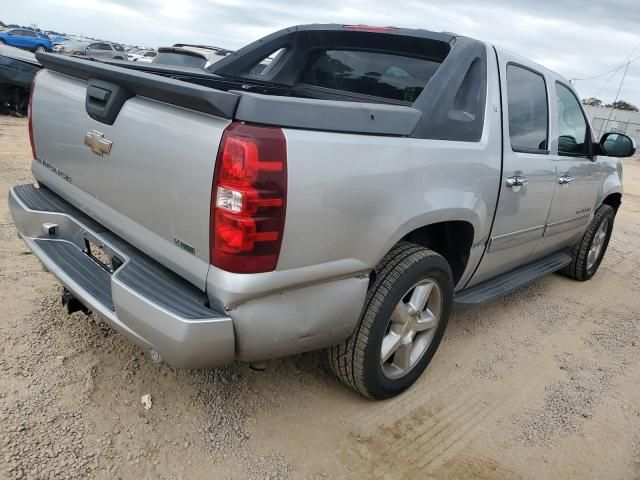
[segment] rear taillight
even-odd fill
[[[233,123],[224,132],[218,153],[212,190],[210,229],[210,258],[213,265],[227,271],[238,273],[255,273],[271,271],[276,268],[284,229],[287,183],[286,141],[282,129]]]
[[[28,129],[33,158],[35,159],[36,157],[35,138],[34,140],[33,125],[32,104],[33,98],[37,77],[40,72],[38,72],[34,77],[33,81],[32,81],[29,93],[28,108]]]

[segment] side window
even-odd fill
[[[88,45],[87,49],[95,49],[97,48],[97,44],[93,43],[95,44],[92,44]]]
[[[548,153],[548,106],[545,82],[543,76],[528,69],[514,65],[507,65],[507,94],[509,121],[509,132],[512,149],[516,151],[522,151],[532,153]]]
[[[572,92],[565,86],[556,82],[556,95],[558,115],[558,154],[569,156],[588,156],[590,153],[588,140],[590,136],[588,130],[586,121],[578,101]]]

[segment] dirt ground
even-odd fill
[[[386,402],[367,401],[344,387],[325,371],[320,353],[274,361],[266,372],[256,372],[241,364],[210,371],[183,371],[152,363],[145,353],[93,318],[77,313],[68,317],[60,304],[61,287],[17,238],[4,200],[0,201],[0,478],[130,478],[383,479],[422,478],[640,479],[640,159],[625,160],[625,194],[610,247],[597,276],[583,284],[553,274],[516,293],[472,311],[455,312],[438,354],[415,387],[400,397]],[[26,121],[0,116],[0,193],[4,199],[11,185],[30,182],[30,153]],[[152,396],[152,409],[146,410],[139,399],[147,393]]]

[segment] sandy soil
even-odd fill
[[[640,159],[625,161],[626,193],[607,256],[594,280],[581,284],[554,274],[523,290],[475,310],[455,313],[437,356],[416,386],[399,398],[385,402],[366,401],[342,386],[325,371],[319,353],[274,361],[266,372],[255,372],[240,364],[213,371],[181,371],[152,363],[143,352],[94,319],[79,313],[67,317],[59,303],[60,287],[16,237],[4,200],[0,204],[0,477],[15,478],[369,478],[380,479],[423,478],[563,478],[640,479]],[[0,193],[4,198],[10,185],[29,182],[29,146],[25,121],[0,116]],[[146,411],[139,401],[142,395],[151,394],[153,407]]]

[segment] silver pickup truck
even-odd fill
[[[16,186],[9,193],[10,211],[21,238],[65,288],[63,298],[69,310],[91,310],[157,359],[182,368],[207,368],[239,361],[260,365],[267,359],[326,348],[331,368],[343,382],[372,399],[392,397],[412,385],[430,362],[440,342],[452,309],[478,305],[556,270],[579,281],[593,277],[605,253],[622,196],[622,167],[614,157],[631,156],[636,150],[631,138],[610,132],[596,142],[578,98],[568,81],[542,66],[494,46],[451,33],[346,25],[305,25],[279,31],[241,49],[205,70],[134,63],[130,66],[89,59],[37,54],[44,67],[33,84],[29,121],[35,184]]]

